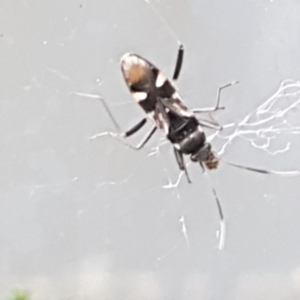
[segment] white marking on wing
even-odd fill
[[[194,115],[192,111],[186,106],[181,97],[178,93],[179,92],[174,92],[170,100],[172,104],[172,106],[177,112],[178,113],[184,116],[190,117]]]
[[[174,148],[176,148],[177,150],[181,150],[181,146],[177,143],[175,143],[173,144]]]
[[[139,102],[146,99],[147,97],[147,93],[145,92],[135,92],[133,93],[132,94],[133,98],[138,102]]]
[[[200,132],[203,132],[203,130],[201,126],[199,124],[198,129]]]
[[[164,74],[163,74],[160,72],[159,72],[156,80],[155,87],[158,88],[162,86],[165,82],[167,79]]]

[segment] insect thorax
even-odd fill
[[[184,117],[186,118],[176,116],[176,114],[169,113],[170,123],[171,124],[169,133],[168,138],[172,143],[178,147],[181,152],[185,154],[194,154],[198,152],[204,145],[206,140],[205,135],[200,128],[197,119],[194,117]]]

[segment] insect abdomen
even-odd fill
[[[198,121],[195,117],[191,117],[185,118],[177,116],[173,113],[169,113],[170,119],[170,124],[172,124],[170,127],[170,131],[168,135],[168,139],[174,144],[178,145],[180,151],[185,154],[193,154],[197,152],[202,148],[206,141],[205,134],[200,130]]]

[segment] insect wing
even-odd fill
[[[165,98],[162,99],[163,105],[168,109],[179,116],[186,117],[193,117],[194,115],[194,114],[185,104],[180,96],[176,91],[171,97],[167,99]]]
[[[173,127],[176,129],[186,122],[186,118],[194,117],[194,115],[183,102],[172,82],[154,65],[151,62],[136,54],[128,53],[123,56],[121,60],[121,66],[125,81],[133,97],[159,129],[167,136],[172,128]]]
[[[159,129],[167,136],[170,132],[175,130],[185,124],[187,119],[194,117],[193,113],[185,104],[176,89],[173,83],[156,67],[151,63],[147,61],[156,76],[154,78],[155,85],[154,86],[154,90],[148,93],[148,100],[155,98],[155,100],[151,103],[155,102],[155,108],[152,112],[148,113],[149,117],[154,121]]]
[[[161,98],[157,98],[156,101],[156,105],[154,111],[148,113],[149,118],[153,121],[160,130],[167,136],[169,132],[170,124],[170,120],[168,112],[168,108],[164,105],[162,100]]]

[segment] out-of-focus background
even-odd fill
[[[90,140],[93,135],[115,129],[100,100],[75,94],[80,93],[99,95],[105,99],[122,128],[127,129],[143,117],[143,112],[132,100],[121,75],[119,61],[123,54],[130,51],[141,55],[153,62],[169,75],[173,73],[179,39],[186,48],[183,70],[177,84],[181,94],[190,107],[206,107],[214,104],[217,87],[237,79],[241,83],[223,91],[222,102],[226,109],[213,115],[226,128],[211,141],[224,160],[248,166],[279,171],[300,170],[299,135],[300,47],[300,2],[295,0],[232,0],[228,1],[166,0],[146,2],[141,0],[85,0],[47,1],[13,0],[0,3],[0,144],[0,298],[4,300],[24,292],[30,299],[184,299],[289,300],[300,299],[300,220],[299,177],[269,176],[233,168],[221,162],[219,169],[205,176],[196,164],[189,164],[189,170],[193,183],[189,185],[184,177],[176,184],[179,174],[171,146],[164,143],[159,132],[142,151],[136,152],[107,137]],[[219,217],[211,187],[215,188],[222,204],[227,227],[224,249],[218,250]],[[258,108],[269,100],[275,102],[263,111]],[[140,133],[130,141],[135,144],[142,137]]]

